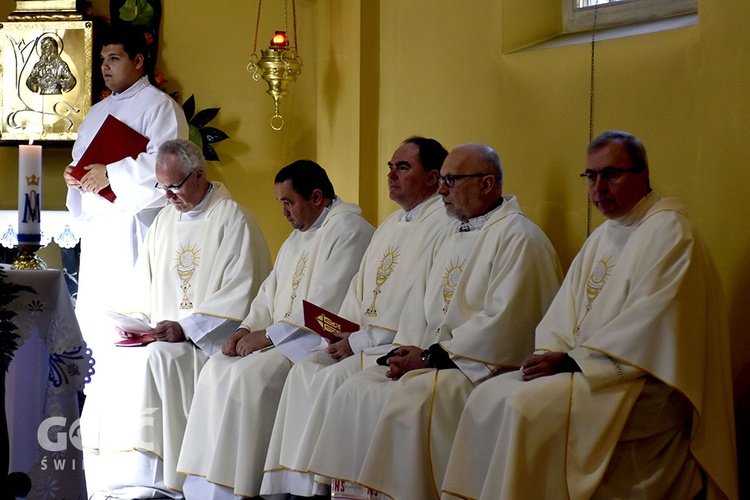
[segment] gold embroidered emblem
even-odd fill
[[[580,333],[581,325],[591,309],[593,302],[599,295],[611,274],[611,270],[614,266],[611,262],[611,256],[604,256],[594,267],[587,281],[586,287],[587,301],[586,308],[584,313],[577,325],[574,333],[577,337]]]
[[[445,305],[442,310],[445,314],[455,293],[455,289],[462,274],[464,262],[457,263],[451,262],[447,268],[443,279],[442,292]]]
[[[188,292],[191,287],[191,280],[199,264],[200,257],[199,256],[200,250],[194,245],[189,245],[186,247],[181,246],[177,252],[176,267],[178,275],[181,281],[181,288],[183,292],[183,297],[178,309],[186,310],[193,308],[193,304],[189,297]]]
[[[285,313],[284,318],[289,317],[292,313],[295,300],[297,297],[297,291],[305,272],[308,259],[307,253],[304,253],[297,262],[292,278],[292,292],[290,296],[290,304],[287,312]]]
[[[444,306],[441,311],[446,314],[455,292],[455,289],[459,281],[462,274],[465,261],[461,262],[455,262],[451,261],[445,271],[442,282],[442,293],[444,302]],[[440,336],[440,328],[438,328],[434,334],[436,336]]]
[[[373,291],[373,299],[371,304],[366,310],[365,315],[371,317],[377,317],[376,301],[377,297],[381,292],[381,288],[385,283],[392,273],[395,266],[397,264],[399,255],[398,248],[388,248],[382,258],[376,273],[376,285]]]
[[[315,318],[320,326],[325,332],[334,333],[341,333],[342,328],[340,323],[336,322],[324,314],[321,314]]]

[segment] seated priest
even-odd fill
[[[303,346],[310,336],[316,346],[322,339],[304,328],[303,300],[309,300],[328,310],[337,311],[375,229],[361,217],[361,208],[338,198],[325,170],[312,160],[299,160],[281,169],[275,179],[275,193],[283,214],[294,229],[280,249],[272,272],[264,282],[240,328],[224,344],[221,352],[211,358],[199,377],[177,469],[188,476],[183,488],[186,498],[206,500],[218,495],[232,494],[236,478],[260,486],[263,462],[282,386],[292,364],[279,346]],[[251,411],[253,418],[245,419],[244,414]]]
[[[501,372],[518,368],[533,348],[533,332],[559,287],[561,272],[556,253],[544,233],[523,214],[515,196],[502,194],[503,174],[499,158],[493,149],[483,144],[466,144],[451,151],[442,168],[439,191],[448,214],[462,223],[442,244],[430,266],[424,266],[405,304],[391,350],[377,364],[352,376],[335,392],[312,455],[310,470],[317,474],[344,481],[346,491],[358,485],[395,499],[438,499],[444,471],[463,404],[476,384]]]
[[[350,376],[375,363],[380,354],[387,352],[397,330],[399,318],[413,283],[422,265],[430,265],[434,254],[448,235],[457,229],[458,222],[447,215],[437,191],[440,171],[448,151],[435,139],[414,136],[406,140],[395,150],[389,162],[387,178],[390,198],[401,207],[387,218],[378,228],[362,260],[358,274],[352,282],[339,314],[359,325],[359,330],[328,346],[326,350],[317,351],[292,367],[284,386],[266,458],[261,494],[266,497],[273,494],[290,494],[308,496],[330,494],[330,483],[309,473],[309,461],[331,399],[336,389]]]
[[[561,288],[536,331],[536,352],[526,359],[521,370],[503,375],[476,387],[465,406],[442,487],[446,498],[498,499],[523,498],[738,498],[729,351],[721,286],[711,257],[677,200],[661,197],[651,189],[646,152],[640,140],[626,132],[608,131],[593,140],[588,147],[587,169],[581,176],[587,181],[591,203],[608,219],[592,233],[573,262]]]
[[[114,321],[128,346],[155,340],[148,345],[124,348],[114,345],[115,338],[96,357],[96,369],[83,410],[81,429],[88,490],[91,495],[98,492],[131,498],[151,498],[155,495],[181,491],[183,478],[176,473],[177,460],[198,373],[210,356],[215,354],[249,311],[249,305],[271,268],[271,261],[265,239],[253,217],[232,199],[225,186],[207,179],[202,151],[188,140],[169,140],[159,148],[156,164],[156,187],[164,192],[169,203],[157,216],[146,237],[144,250],[137,263],[129,303],[122,308],[130,314]],[[142,318],[142,326],[132,319]]]

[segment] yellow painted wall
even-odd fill
[[[257,3],[244,0],[209,2],[194,0],[165,0],[160,69],[169,79],[168,89],[196,95],[199,108],[222,106],[215,123],[232,137],[216,147],[223,162],[210,168],[210,175],[227,183],[237,199],[255,213],[275,252],[289,231],[271,191],[272,180],[278,168],[300,157],[316,159],[328,170],[340,195],[362,204],[371,223],[380,222],[397,206],[388,199],[385,172],[391,153],[405,137],[416,134],[435,137],[449,148],[465,142],[486,142],[497,149],[506,169],[505,192],[517,194],[527,214],[547,232],[567,267],[586,236],[586,192],[577,175],[584,169],[589,129],[589,88],[590,46],[586,44],[540,50],[511,51],[559,31],[558,0],[366,0],[297,0],[299,43],[305,67],[281,108],[287,123],[280,133],[267,126],[273,107],[262,83],[253,82],[244,68],[252,50]],[[746,94],[750,77],[750,4],[747,0],[701,1],[697,26],[597,43],[596,53],[594,133],[617,127],[641,136],[649,151],[653,186],[664,195],[681,197],[715,257],[728,297],[740,434],[747,436],[750,416],[750,349],[748,343],[750,280],[750,153],[746,137],[750,128],[750,100]],[[64,191],[59,176],[67,161],[65,149],[45,153],[45,208],[62,208]],[[13,208],[15,197],[15,150],[0,147],[0,161],[8,182],[0,184],[0,208]],[[265,1],[259,46],[267,43],[276,2]],[[94,0],[94,14],[107,15],[108,1]],[[0,12],[11,12],[14,2],[0,0]]]
[[[450,0],[381,0],[381,62],[380,163],[384,163],[399,140],[415,132],[434,136],[450,147],[466,141],[487,142],[498,150],[506,171],[505,191],[519,196],[522,207],[549,235],[567,268],[586,236],[586,192],[577,174],[584,170],[589,127],[589,75],[591,48],[589,44],[530,51],[510,51],[554,34],[559,27],[553,20],[559,0],[479,0],[469,3]],[[699,23],[693,27],[602,42],[596,45],[594,134],[615,127],[641,136],[649,151],[653,186],[664,195],[681,197],[716,260],[728,298],[742,466],[746,472],[750,410],[750,349],[748,341],[750,279],[750,182],[749,164],[750,100],[746,94],[750,77],[750,3],[745,0],[702,1],[699,6]],[[388,200],[385,180],[380,178],[380,220],[394,205]],[[594,227],[603,219],[594,216]]]

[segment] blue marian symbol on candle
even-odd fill
[[[40,194],[35,189],[31,189],[28,193],[25,194],[25,201],[22,222],[26,223],[29,222],[41,222],[40,218],[41,212],[39,208],[40,206]],[[39,186],[39,178],[35,175],[30,176],[26,176],[27,186]]]

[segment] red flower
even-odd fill
[[[164,75],[164,74],[160,72],[155,72],[154,77],[155,81],[159,87],[161,87],[168,82],[168,80]]]

